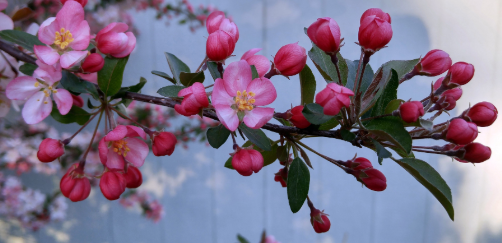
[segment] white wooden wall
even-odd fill
[[[502,165],[500,161],[502,154],[498,148],[502,144],[500,120],[494,126],[482,129],[477,141],[490,146],[493,152],[492,160],[475,166],[453,162],[449,159],[423,154],[416,157],[427,161],[441,173],[452,189],[456,220],[452,223],[442,207],[430,193],[393,161],[385,160],[383,166],[376,164],[376,154],[367,149],[357,150],[347,143],[328,139],[313,139],[306,143],[324,154],[339,159],[349,159],[357,153],[374,161],[374,165],[386,175],[389,187],[383,192],[374,192],[364,188],[351,177],[332,165],[310,154],[315,169],[311,171],[310,195],[316,206],[329,214],[332,225],[328,233],[316,234],[309,223],[309,211],[307,207],[292,215],[288,205],[286,191],[272,179],[281,166],[274,164],[249,177],[244,177],[222,166],[232,149],[229,142],[216,151],[203,144],[193,144],[188,151],[179,147],[173,156],[165,158],[149,156],[142,170],[145,176],[144,188],[158,196],[165,208],[165,218],[156,225],[135,213],[125,210],[116,202],[108,202],[98,191],[94,191],[86,202],[70,204],[67,221],[50,225],[39,232],[33,233],[20,230],[5,220],[0,223],[0,242],[235,242],[235,237],[238,232],[253,242],[258,242],[261,231],[265,229],[283,243],[311,242],[328,243],[394,243],[406,242],[419,243],[439,242],[443,243],[502,242]],[[378,7],[391,14],[394,36],[388,47],[373,56],[370,63],[374,69],[388,60],[417,58],[431,49],[439,48],[448,52],[454,61],[466,61],[474,64],[476,71],[475,79],[464,88],[464,95],[453,114],[458,114],[471,104],[487,100],[502,108],[501,58],[502,2],[494,0],[408,0],[354,1],[332,0],[223,0],[215,1],[193,0],[194,5],[211,3],[232,15],[240,30],[240,38],[231,61],[238,60],[247,49],[258,47],[264,48],[261,54],[271,57],[283,45],[296,42],[310,50],[310,42],[303,30],[319,17],[332,16],[339,24],[346,43],[341,52],[345,58],[355,59],[359,58],[359,49],[356,45],[360,14],[369,7]],[[153,12],[135,14],[137,25],[141,32],[136,51],[130,58],[126,78],[129,83],[138,82],[140,75],[149,79],[143,93],[155,95],[156,89],[169,84],[164,80],[151,75],[150,70],[169,70],[163,52],[172,52],[195,70],[204,56],[207,33],[203,29],[193,34],[184,26],[167,26],[161,21],[154,20]],[[298,78],[273,77],[279,97],[273,104],[279,112],[300,102]],[[398,95],[403,99],[422,99],[434,78],[417,78],[402,85]],[[24,178],[48,192],[59,181],[36,177]],[[326,85],[321,76],[316,72],[318,91]]]

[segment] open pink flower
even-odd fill
[[[215,108],[218,118],[225,127],[231,131],[235,131],[242,120],[249,128],[256,129],[260,128],[265,124],[273,117],[274,108],[258,107],[267,105],[273,102],[277,96],[275,88],[269,79],[265,78],[259,78],[252,80],[252,75],[250,66],[245,60],[231,63],[224,72],[223,79],[220,78],[215,81],[212,97],[212,103]]]
[[[132,163],[136,167],[142,166],[149,151],[148,145],[143,141],[135,137],[141,137],[142,139],[146,139],[146,134],[141,128],[129,125],[125,126],[123,125],[119,125],[100,140],[98,148],[100,159],[103,165],[110,169],[117,169],[121,170],[124,169],[125,161]]]
[[[39,66],[34,72],[33,77],[23,76],[17,78],[13,80],[7,85],[6,94],[9,99],[16,100],[27,100],[22,111],[22,115],[26,123],[31,124],[35,124],[43,120],[51,113],[53,105],[51,98],[51,94],[55,102],[59,111],[62,115],[66,115],[70,110],[73,103],[73,99],[70,93],[64,89],[56,89],[57,86],[62,76],[60,64],[51,65],[47,65],[37,59],[37,65]]]
[[[40,27],[38,34],[39,40],[48,46],[35,46],[34,51],[38,59],[43,61],[45,64],[52,65],[60,61],[62,68],[69,68],[82,60],[86,57],[87,53],[85,49],[89,46],[90,38],[90,28],[88,22],[84,20],[84,10],[81,4],[75,1],[67,1],[61,10],[57,13],[56,17],[52,17],[44,21]]]
[[[12,20],[9,16],[1,12],[0,13],[0,31],[2,30],[13,29],[14,25],[13,21]],[[7,8],[8,4],[8,1],[6,0],[0,0],[0,11],[2,11]]]
[[[261,55],[254,55],[262,49],[260,48],[254,48],[244,53],[241,59],[247,61],[249,65],[254,65],[258,73],[259,77],[262,77],[269,71],[270,67],[270,62],[265,56]]]

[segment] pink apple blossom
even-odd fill
[[[61,10],[57,13],[56,17],[52,17],[44,21],[40,27],[38,34],[39,40],[48,46],[35,46],[34,51],[38,59],[49,65],[52,65],[60,61],[62,68],[70,68],[85,58],[88,52],[85,49],[89,46],[90,38],[90,28],[88,22],[84,18],[84,10],[81,4],[75,1],[67,1]]]
[[[36,64],[39,66],[34,72],[33,77],[23,76],[17,78],[13,80],[7,85],[6,92],[8,98],[12,100],[27,100],[22,111],[22,115],[26,123],[31,124],[35,124],[43,120],[51,113],[53,104],[51,99],[51,95],[55,102],[59,111],[62,115],[66,115],[70,110],[73,103],[73,99],[70,93],[64,89],[58,89],[56,88],[62,76],[61,68],[59,63],[52,65],[47,65],[38,59]]]
[[[12,20],[9,16],[1,12],[0,13],[0,31],[2,30],[13,29],[14,25],[13,21]],[[2,11],[7,8],[8,4],[8,1],[6,0],[0,0],[0,11]]]
[[[135,137],[139,137],[146,140],[146,134],[141,128],[130,125],[125,126],[123,125],[119,125],[100,140],[98,148],[100,159],[103,165],[110,169],[116,169],[123,170],[125,165],[125,161],[133,164],[134,166],[138,167],[142,166],[149,151],[148,145],[143,141]]]
[[[254,48],[244,53],[241,59],[247,61],[249,65],[254,65],[258,73],[259,77],[262,77],[269,71],[270,67],[270,61],[265,56],[261,55],[254,55],[262,49],[260,48]]]
[[[183,97],[183,100],[181,104],[176,104],[174,108],[180,114],[185,116],[189,116],[198,114],[202,109],[209,106],[209,102],[205,90],[203,83],[196,82],[191,86],[183,89],[178,93],[178,97]]]
[[[277,96],[275,88],[269,79],[265,78],[259,78],[252,80],[252,75],[250,66],[245,60],[231,63],[225,70],[223,78],[216,79],[212,95],[212,103],[215,108],[218,118],[225,127],[231,131],[235,131],[242,120],[248,127],[255,129],[261,128],[265,124],[273,117],[274,112],[274,108],[260,107],[271,103],[275,100]]]
[[[333,116],[338,114],[343,106],[349,108],[350,102],[350,96],[354,95],[353,91],[347,88],[334,83],[329,83],[326,88],[319,92],[316,96],[315,102],[320,105],[324,108],[324,114]]]
[[[122,58],[128,56],[134,49],[136,45],[136,38],[132,32],[126,32],[130,26],[124,23],[112,23],[107,26],[98,32],[95,39],[97,48],[104,54],[108,54],[114,57],[118,58]]]

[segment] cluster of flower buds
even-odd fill
[[[209,59],[213,61],[220,62],[224,62],[227,58],[231,56],[235,48],[235,46],[239,38],[239,31],[235,23],[234,23],[229,19],[225,17],[225,13],[221,11],[213,11],[208,17],[206,21],[206,27],[209,35],[207,39],[206,46],[206,54]]]
[[[344,165],[348,168],[346,171],[351,174],[355,176],[357,180],[361,181],[368,189],[375,191],[383,191],[386,189],[387,185],[386,177],[378,170],[373,168],[371,161],[363,157],[359,157],[345,162],[341,162],[340,164]]]

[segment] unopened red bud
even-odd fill
[[[349,160],[347,166],[352,169],[355,170],[362,170],[370,168],[372,168],[372,162],[367,159],[363,157],[359,157],[352,160]]]
[[[423,106],[421,102],[417,101],[410,101],[404,103],[400,105],[399,109],[401,118],[404,122],[411,123],[416,122],[419,118],[425,114]]]
[[[235,42],[233,38],[227,33],[221,30],[218,30],[209,35],[206,44],[206,54],[211,61],[221,62],[231,56],[235,48]]]
[[[316,233],[324,233],[328,231],[329,231],[331,224],[327,214],[317,209],[313,209],[310,214],[311,218],[311,223]]]
[[[358,37],[359,45],[367,52],[375,52],[386,46],[390,41],[392,37],[393,33],[392,28],[390,23],[380,18],[375,15],[370,15],[361,20],[361,24],[359,28]]]
[[[455,108],[456,106],[456,100],[453,96],[447,95],[445,96],[440,96],[439,100],[436,101],[434,107],[433,107],[428,111],[431,112],[437,110],[451,110]]]
[[[354,92],[347,88],[337,84],[333,83],[329,83],[322,91],[317,94],[315,98],[315,102],[323,107],[323,111],[325,115],[334,116],[338,114],[343,107],[349,108],[350,104],[351,100],[350,101],[350,96],[354,96]]]
[[[462,148],[466,150],[465,151],[463,158],[459,158],[459,161],[463,162],[480,163],[486,161],[491,158],[491,152],[492,154],[490,147],[485,146],[479,143],[471,143]]]
[[[241,149],[239,148],[237,152],[233,155],[232,160],[232,167],[240,174],[244,176],[250,176],[253,172],[258,173],[262,168],[264,163],[263,156],[257,151],[253,149]]]
[[[49,138],[45,138],[41,143],[39,147],[39,149],[37,153],[37,157],[40,161],[45,163],[50,162],[51,162],[62,156],[65,152],[63,143],[59,140]]]
[[[129,166],[126,173],[124,175],[126,182],[126,187],[129,188],[137,188],[141,185],[143,181],[142,179],[142,175],[139,169],[133,166]]]
[[[449,83],[453,83],[459,85],[464,85],[466,84],[473,78],[475,70],[473,65],[465,62],[457,62],[451,66],[448,72],[447,76],[450,75],[450,78]]]
[[[103,68],[104,64],[104,60],[102,56],[100,54],[96,53],[93,53],[88,56],[85,59],[81,66],[84,72],[91,73],[97,72],[101,70]]]
[[[88,0],[72,0],[75,1],[81,4],[83,8],[84,7],[85,7],[88,2]],[[60,0],[63,5],[68,1],[70,0]]]
[[[153,135],[152,142],[152,151],[155,156],[163,156],[167,155],[169,156],[173,153],[175,149],[175,145],[177,144],[177,140],[175,135],[169,132],[158,132]]]
[[[365,18],[369,16],[374,15],[379,18],[389,23],[391,23],[391,18],[389,14],[382,11],[381,9],[377,8],[370,8],[363,13],[360,19],[360,23],[362,23],[364,19]]]
[[[456,87],[458,88],[449,89],[451,90],[447,90],[440,96],[450,96],[456,101],[458,101],[461,97],[463,93],[461,87]]]
[[[127,184],[124,175],[118,172],[112,171],[106,171],[102,176],[99,184],[102,194],[109,200],[114,200],[118,199],[125,190]]]
[[[311,41],[316,45],[322,50],[327,53],[334,54],[338,52],[340,48],[341,36],[340,29],[336,21],[328,17],[320,18],[315,22],[308,27],[307,33]]]
[[[447,128],[446,135],[445,139],[450,142],[460,145],[464,145],[468,144],[472,142],[477,138],[478,134],[478,130],[476,124],[471,122],[468,122],[463,119],[456,118],[452,120]]]
[[[386,178],[383,173],[376,169],[370,168],[372,169],[365,170],[364,172],[360,172],[359,178],[364,184],[368,189],[376,191],[383,191],[385,190],[387,185],[386,182]]]
[[[83,170],[78,168],[78,165],[73,165],[62,178],[60,182],[60,189],[63,195],[71,200],[71,201],[76,202],[85,200],[89,196],[91,188],[90,182],[88,178],[84,176]]]
[[[300,105],[295,107],[290,110],[291,116],[289,120],[291,122],[292,122],[295,127],[302,129],[309,127],[311,124],[304,116],[302,112],[304,107]]]
[[[430,76],[436,76],[441,74],[448,70],[452,66],[452,61],[450,57],[447,53],[439,49],[435,49],[428,52],[420,61],[415,67],[415,69],[419,75]]]
[[[306,64],[307,58],[306,49],[296,43],[291,43],[293,44],[288,44],[280,48],[276,54],[274,58],[274,63],[275,67],[281,75],[288,76],[293,76],[301,72]]]
[[[284,169],[280,169],[275,175],[274,180],[281,183],[282,187],[287,187],[287,173]]]
[[[73,105],[81,108],[84,106],[84,101],[82,97],[74,95],[75,94],[71,94],[73,99]]]
[[[466,116],[473,122],[478,126],[482,127],[486,127],[491,125],[495,122],[496,118],[497,120],[498,112],[496,108],[492,103],[488,102],[481,102],[476,104],[468,110]]]

